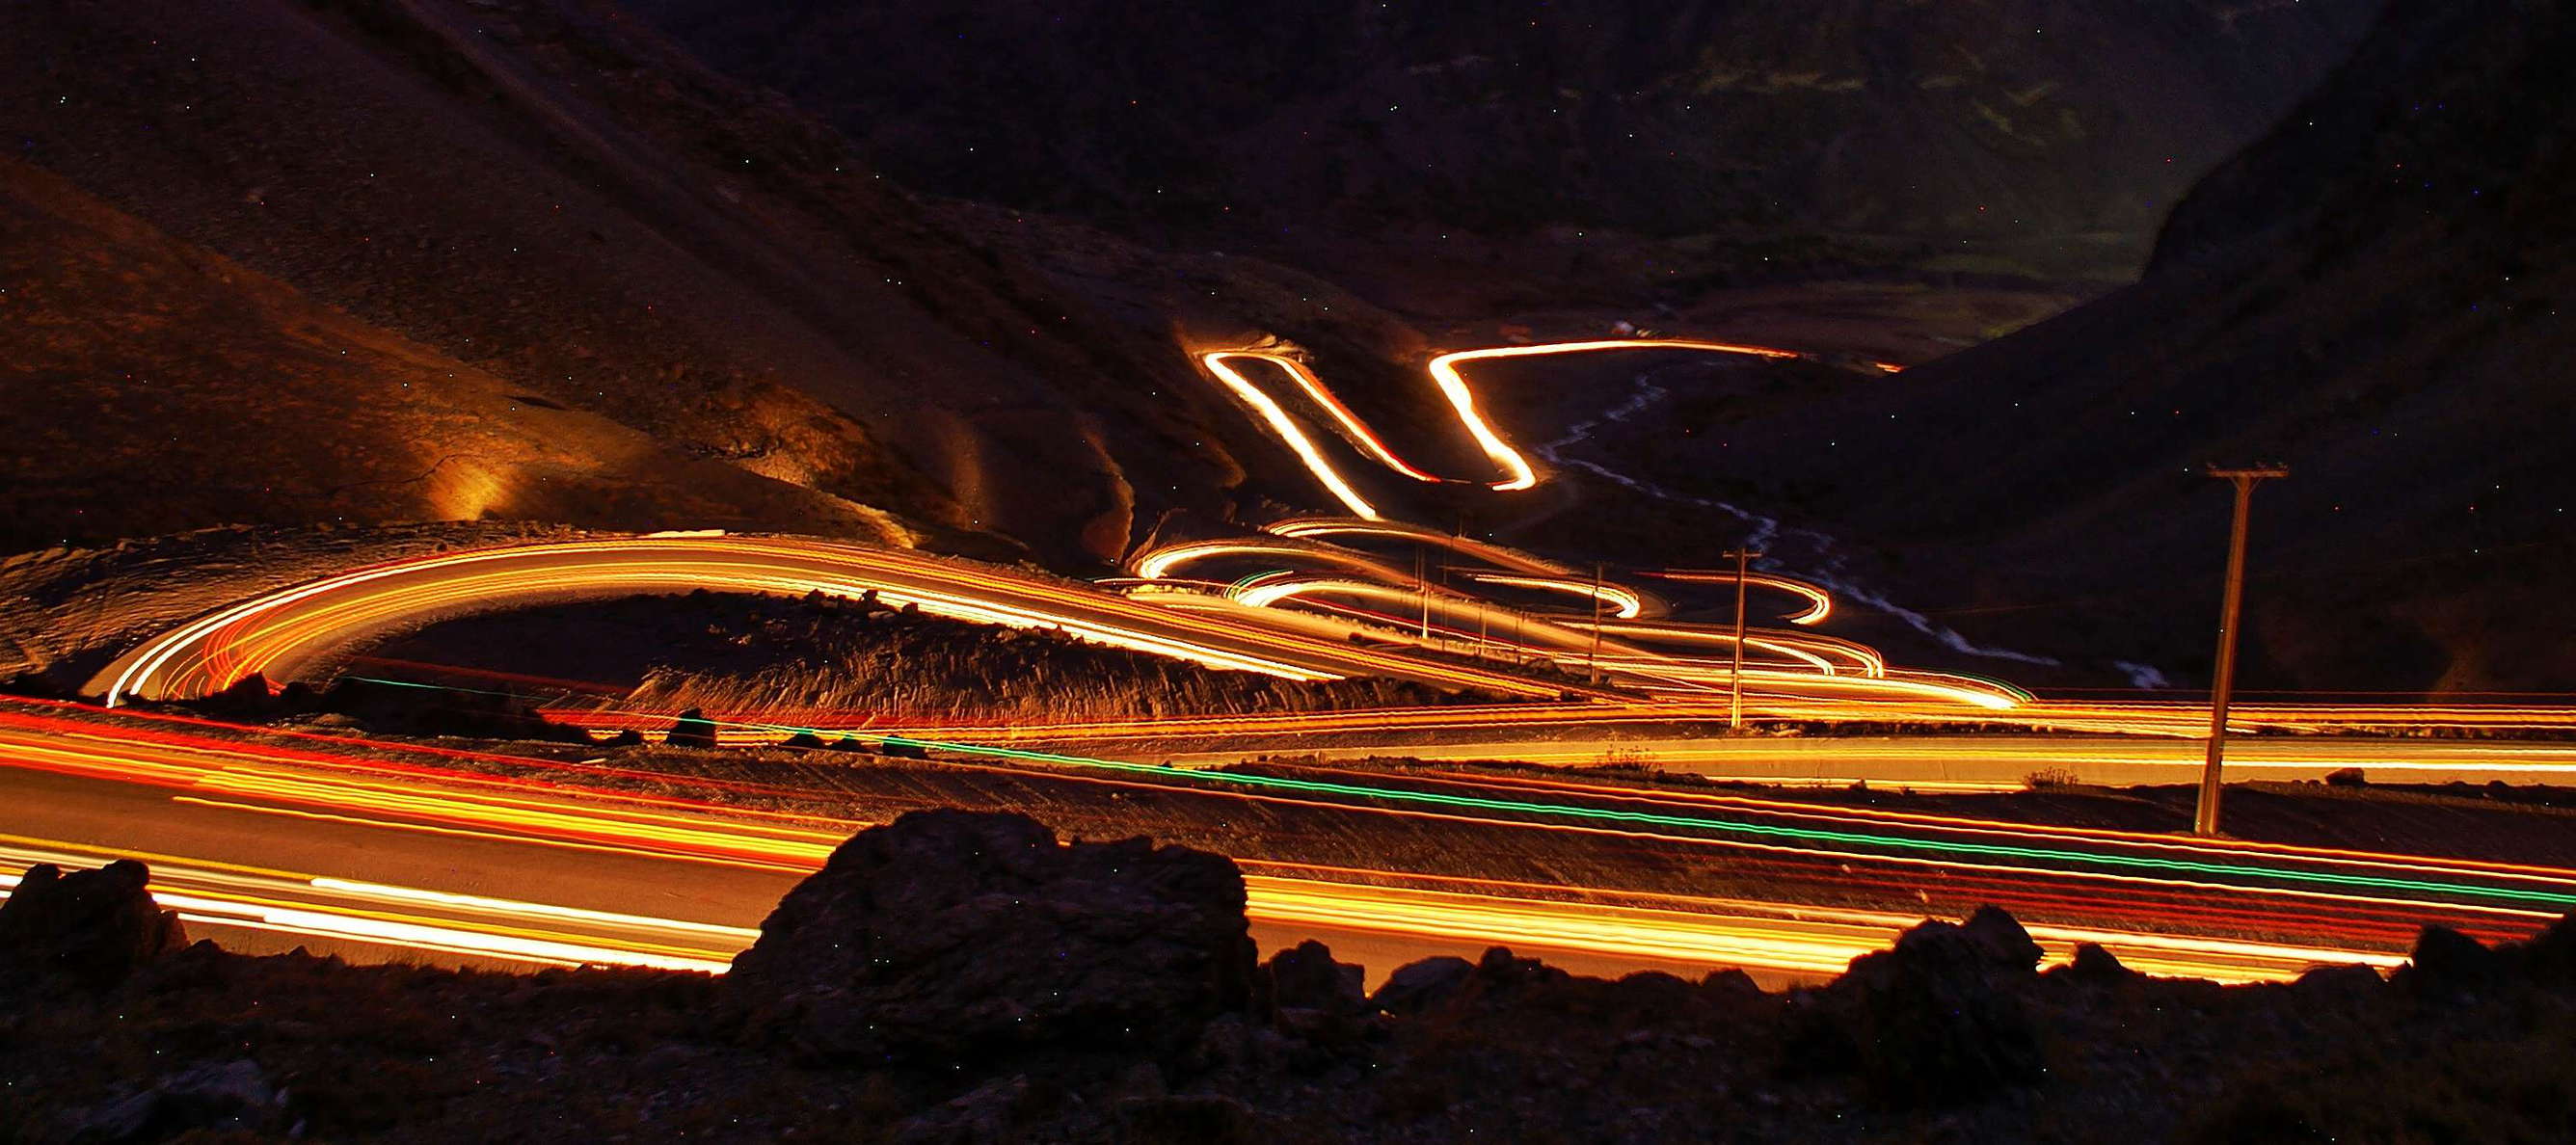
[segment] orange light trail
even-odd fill
[[[1252,409],[1319,482],[1356,517],[1374,520],[1381,516],[1375,507],[1350,486],[1298,424],[1276,401],[1229,365],[1227,359],[1235,357],[1262,357],[1251,353],[1204,353],[1200,361],[1241,401]],[[1267,358],[1276,362],[1287,359]]]
[[[1266,526],[1271,538],[1194,540],[1143,550],[1129,562],[1141,579],[1137,598],[1175,609],[1193,609],[1211,591],[1263,613],[1289,608],[1352,622],[1345,635],[1374,637],[1518,664],[1549,662],[1565,670],[1601,669],[1615,681],[1676,703],[1735,684],[1734,664],[1659,653],[1634,642],[1731,646],[1737,638],[1727,625],[1636,618],[1670,612],[1665,601],[1611,579],[1577,576],[1560,564],[1509,548],[1399,522],[1297,517]],[[1792,696],[1803,702],[1852,704],[1842,717],[1889,718],[1888,704],[2002,710],[2020,707],[2029,696],[1991,681],[1928,672],[1890,672],[1883,656],[1864,644],[1814,633],[1762,628],[1745,635],[1746,650],[1757,654],[1740,675],[1754,692],[1757,713],[1769,701]],[[1437,546],[1505,571],[1465,570],[1462,579],[1478,585],[1536,590],[1608,603],[1618,617],[1597,621],[1571,609],[1531,610],[1492,604],[1393,567],[1381,557],[1324,542],[1326,538],[1358,538]],[[1324,568],[1325,575],[1274,569],[1225,584],[1166,580],[1177,567],[1223,559]],[[1809,605],[1788,619],[1810,623],[1830,611],[1824,590],[1786,577],[1765,577],[1766,585],[1792,591]],[[1355,606],[1353,600],[1374,603],[1386,612]]]
[[[1052,578],[905,551],[801,538],[698,536],[597,539],[461,551],[392,562],[275,592],[194,620],[123,655],[91,684],[116,704],[128,696],[180,697],[210,694],[255,671],[281,682],[352,642],[438,617],[565,599],[700,589],[800,596],[814,592],[852,598],[874,590],[884,600],[962,619],[1019,627],[1053,627],[1085,639],[1235,669],[1305,680],[1377,675],[1504,695],[1556,697],[1564,689],[1503,671],[1432,661],[1228,617],[1195,614]]]
[[[1804,611],[1782,618],[1788,623],[1800,625],[1818,625],[1830,617],[1833,605],[1831,595],[1818,586],[1791,578],[1768,573],[1748,572],[1742,579],[1747,586],[1789,593],[1805,599],[1809,607]],[[1682,582],[1734,584],[1738,578],[1731,572],[1708,573],[1669,571],[1648,571],[1644,575]]]
[[[1635,619],[1646,611],[1646,597],[1636,591],[1613,583],[1596,584],[1576,578],[1531,576],[1491,573],[1468,573],[1467,577],[1479,583],[1571,594],[1598,600],[1610,606],[1615,616],[1624,619]]]
[[[1202,355],[1202,361],[1240,396],[1255,389],[1248,380],[1225,364],[1227,359],[1238,358],[1268,362],[1289,374],[1309,398],[1332,417],[1346,437],[1386,467],[1421,483],[1439,483],[1442,479],[1422,471],[1402,460],[1299,360],[1288,355],[1255,351],[1214,352]]]
[[[201,802],[249,811],[304,813],[401,832],[426,827],[546,845],[568,842],[650,860],[738,866],[747,860],[786,873],[811,869],[858,820],[782,815],[746,824],[731,810],[658,795],[647,803],[615,790],[510,781],[403,763],[400,781],[330,773],[332,756],[300,754],[263,759],[279,745],[206,739],[216,729],[199,720],[145,741],[116,738],[136,722],[108,723],[90,743],[66,748],[52,724],[15,732],[15,718],[0,720],[0,760],[43,767],[46,754],[90,755],[96,776],[151,775],[146,781],[229,797]],[[1725,840],[1649,827],[1544,823],[1471,812],[1333,802],[1336,813],[1406,817],[1508,831],[1539,830],[1655,846],[1725,847],[1802,866],[1798,880],[1843,880],[1834,871],[1919,870],[1949,881],[1989,870],[2002,881],[1977,894],[2027,903],[2044,942],[2103,941],[2142,967],[2236,979],[2288,976],[2317,961],[2392,962],[2400,927],[2341,928],[2315,909],[2446,913],[2482,933],[2518,933],[2547,921],[2551,912],[2340,889],[2304,889],[2022,866],[2018,861],[1845,854],[1791,844]],[[1455,890],[1254,875],[1254,918],[1266,924],[1324,926],[1447,941],[1514,941],[1608,955],[1820,973],[1883,941],[1917,916],[1884,907],[1698,898],[1603,888],[1428,877]],[[296,903],[257,916],[258,925],[522,959],[620,960],[650,965],[703,965],[710,948],[747,936],[710,923],[673,923],[651,941],[565,937],[563,927],[659,925],[644,916],[335,877],[311,881],[320,892],[373,888],[375,918],[306,918]],[[1937,816],[1859,815],[1779,801],[1706,799],[1633,791],[1582,794],[1600,808],[1721,803],[1790,820],[1898,823],[1968,837],[2051,837],[2066,845],[2136,847],[2215,857],[2224,868],[2265,852],[2282,861],[2453,878],[2510,879],[2537,886],[2576,887],[2576,872],[2309,848],[2261,848],[2065,828],[2033,833],[2019,826]],[[2195,895],[2240,905],[2216,912],[2177,905],[2176,914],[2230,927],[2298,922],[2317,937],[2293,942],[2164,932],[2058,918],[2071,911],[2099,920],[2125,914],[2118,895]],[[1903,894],[1912,878],[1892,873],[1853,884],[1864,895]],[[1143,767],[1130,778],[1095,777],[1123,787],[1168,787],[1173,774]],[[471,925],[418,915],[449,908],[502,914]],[[1228,794],[1286,805],[1313,798],[1285,791]],[[388,755],[413,754],[403,745],[374,745]],[[1375,871],[1374,878],[1416,879],[1400,871]],[[1490,791],[1511,787],[1442,781]]]
[[[1623,350],[1684,350],[1783,359],[1803,356],[1793,351],[1750,345],[1682,339],[1617,339],[1492,348],[1448,353],[1433,358],[1427,367],[1473,440],[1505,472],[1505,478],[1488,486],[1503,493],[1534,488],[1541,479],[1528,462],[1480,413],[1472,389],[1456,368],[1462,363],[1526,357]]]

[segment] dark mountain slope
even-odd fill
[[[2144,282],[2032,329],[1906,373],[1868,398],[1746,427],[1745,472],[1793,472],[1830,486],[1807,507],[1859,537],[1909,547],[1909,572],[1973,605],[1987,630],[2065,650],[2200,670],[2226,521],[2220,485],[2186,470],[2207,460],[2284,459],[2296,473],[2259,496],[2253,621],[2258,683],[2367,688],[2564,689],[2576,673],[2567,567],[2575,535],[2576,327],[2562,300],[2576,294],[2576,91],[2564,69],[2576,55],[2576,24],[2562,4],[2500,0],[2400,0],[2350,62],[2270,135],[2210,174],[2174,213]]]
[[[0,5],[0,133],[13,152],[184,243],[199,244],[329,306],[492,375],[516,391],[621,424],[674,451],[940,525],[999,533],[1067,563],[1114,555],[1126,543],[1132,513],[1174,505],[1221,509],[1242,475],[1222,437],[1240,420],[1192,372],[1165,329],[1102,318],[1093,306],[934,216],[857,164],[833,132],[706,72],[647,30],[592,0],[137,0],[133,3]],[[58,366],[113,378],[113,353]],[[148,526],[138,519],[93,521],[92,539]],[[8,387],[10,404],[44,399],[24,380]]]
[[[1949,242],[2068,242],[2126,273],[2174,198],[2211,164],[2265,128],[2352,44],[2378,0],[2251,4],[2190,0],[1854,0],[1790,4],[1721,0],[1568,0],[1542,5],[1064,0],[1055,3],[637,0],[637,6],[721,68],[824,111],[893,174],[925,189],[1290,250],[1278,228],[1371,233],[1415,228],[1520,233],[1551,225],[1672,234],[1731,233],[1775,244],[1795,234],[1860,233]]]
[[[685,456],[597,415],[562,408],[424,346],[329,309],[205,249],[175,241],[22,164],[0,159],[0,318],[9,335],[0,399],[9,411],[0,456],[0,551],[14,552],[108,532],[160,533],[227,521],[254,525],[512,517],[648,530],[680,522],[719,527],[828,532],[906,544],[914,534],[876,510],[714,460]]]

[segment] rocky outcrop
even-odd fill
[[[2563,987],[2576,983],[2576,916],[2569,916],[2524,942],[2491,947],[2448,927],[2436,925],[2423,927],[2408,963],[2393,976],[2396,983],[2422,998],[2457,1002],[2471,1000],[2527,984]]]
[[[2050,971],[2054,975],[2078,984],[2097,987],[2110,987],[2137,980],[2141,975],[2125,965],[2112,953],[2096,943],[2081,943],[2076,946],[2071,960],[2066,966]]]
[[[147,890],[149,871],[141,862],[121,859],[102,868],[67,873],[49,863],[30,867],[0,909],[0,966],[13,974],[57,975],[92,986],[114,985],[149,963],[188,944],[176,912],[161,909]]]
[[[2509,971],[2506,958],[2477,940],[2446,926],[2435,925],[2422,928],[2407,967],[2401,971],[2400,981],[2419,995],[2436,998],[2449,998],[2484,992],[2504,981]]]
[[[823,1058],[889,1064],[991,1061],[1044,1050],[1172,1052],[1189,1046],[1212,1017],[1251,1009],[1254,962],[1240,873],[1222,856],[1143,841],[1059,844],[1047,827],[1020,815],[928,810],[857,834],[783,900],[725,982],[726,1003],[746,1036]]]
[[[1892,949],[1862,956],[1831,986],[1809,997],[1791,1048],[1793,1065],[1827,1072],[1856,1071],[1879,1100],[1901,1106],[1960,1103],[1980,1099],[2007,1087],[2038,1081],[2045,1072],[2036,1026],[2022,992],[2036,981],[2040,948],[2009,914],[1991,906],[1979,909],[1964,925],[1930,920],[1906,932]]]
[[[1273,1010],[1309,1010],[1340,1014],[1359,1014],[1365,1006],[1364,966],[1336,961],[1327,945],[1310,939],[1294,947],[1280,951],[1263,964],[1259,984]]]
[[[802,1014],[847,1032],[946,1014],[957,1028],[1012,1038],[992,1014],[957,1008],[1002,990],[1060,1052],[817,1063],[719,1020],[738,986],[697,974],[583,967],[524,975],[227,953],[202,942],[110,991],[44,988],[0,994],[0,1141],[674,1139],[884,1141],[920,1145],[1056,1142],[1602,1141],[2170,1141],[2561,1141],[2576,1101],[2574,925],[2492,946],[2436,933],[2418,968],[2465,956],[2495,973],[2476,991],[2434,1000],[2356,966],[2313,971],[2295,983],[2245,986],[2119,973],[2114,989],[2086,984],[2112,967],[2104,954],[2078,955],[2090,970],[2033,974],[2029,938],[2001,912],[1920,927],[1828,987],[1767,995],[1733,972],[1696,982],[1648,971],[1614,981],[1561,974],[1505,952],[1429,964],[1406,977],[1451,983],[1448,999],[1420,1015],[1347,1015],[1367,1036],[1331,1046],[1245,1006],[1207,1021],[1191,1052],[1158,1061],[1105,1048],[1041,1008],[1049,991],[1096,998],[1126,964],[1172,969],[1172,948],[1103,937],[1133,927],[1137,912],[1097,902],[1212,906],[1199,881],[1216,859],[1131,845],[1065,847],[1020,818],[931,813],[870,833],[845,851],[834,881],[806,885],[800,917],[823,930],[772,929],[762,947],[815,992],[874,999],[874,1009]],[[1343,968],[1321,947],[1301,947],[1257,970],[1240,950],[1222,960],[1305,1016],[1349,1003]],[[1782,1041],[1837,1035],[1843,1057],[1799,1078],[1778,1075]],[[2031,1034],[2047,1045],[2047,1085],[2003,1084],[2029,1065]],[[1137,992],[1122,1000],[1181,1009],[1208,996]],[[962,983],[981,963],[1010,970],[1011,981]],[[993,925],[1011,915],[1056,918],[1051,930]],[[1073,888],[1075,868],[1117,892]],[[1921,1111],[1870,1108],[1905,1094]],[[953,927],[953,951],[919,944]],[[1229,997],[1258,1000],[1239,978]]]
[[[682,712],[668,731],[665,742],[671,746],[709,748],[716,746],[717,741],[715,725],[701,709],[692,707]]]
[[[1399,1015],[1417,1015],[1439,1008],[1463,991],[1474,973],[1474,964],[1454,956],[1438,956],[1408,964],[1393,971],[1369,1001],[1372,1006],[1387,1013]]]

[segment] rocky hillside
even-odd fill
[[[2564,591],[2576,473],[2564,444],[2576,430],[2576,389],[2567,384],[2576,331],[2563,302],[2576,288],[2576,152],[2564,127],[2576,110],[2562,62],[2576,52],[2576,20],[2558,3],[2399,1],[2351,61],[2272,133],[2211,173],[2173,213],[2144,282],[2049,322],[1903,375],[1898,385],[1744,426],[1747,472],[1796,473],[1814,489],[1806,507],[1853,535],[1902,547],[1907,576],[1940,583],[1982,630],[2075,656],[2116,656],[2199,674],[2222,561],[2228,502],[2219,483],[2188,470],[2206,461],[2285,460],[2295,472],[2259,494],[2250,627],[2258,687],[2565,690],[2576,665],[2562,634],[2576,618]]]
[[[1072,212],[1146,232],[1219,238],[1315,260],[1317,234],[1462,231],[1523,236],[1548,228],[1723,236],[1782,246],[1801,236],[1859,235],[2067,250],[2100,266],[2133,269],[2173,199],[2212,163],[2265,128],[2352,44],[2377,0],[2257,4],[2195,0],[1758,3],[1582,0],[1544,5],[1128,2],[847,4],[822,0],[636,0],[642,10],[722,69],[824,111],[895,177],[946,194]]]
[[[181,242],[31,167],[1,158],[0,319],[8,324],[7,441],[0,449],[0,552],[218,523],[281,525],[358,521],[532,519],[650,530],[678,521],[720,527],[822,531],[905,544],[917,534],[880,510],[665,443],[598,413],[569,407],[385,328],[364,322],[195,244]]]
[[[39,444],[8,443],[13,495],[33,473],[57,490],[105,474],[97,496],[12,503],[12,541],[62,543],[242,520],[390,519],[528,513],[584,524],[737,522],[865,534],[883,513],[923,530],[988,533],[1067,565],[1108,559],[1126,545],[1132,514],[1179,505],[1222,511],[1242,477],[1226,434],[1251,436],[1174,345],[1170,317],[1147,305],[1113,314],[920,206],[861,164],[832,130],[704,70],[650,31],[595,0],[249,0],[220,4],[10,5],[0,9],[0,128],[18,162],[1,191],[11,272],[0,394],[10,429],[37,426]],[[149,480],[167,503],[145,507],[119,483]]]
[[[1377,679],[1293,682],[1251,673],[1216,670],[1136,651],[1094,644],[1057,631],[1001,628],[900,610],[865,597],[784,599],[699,593],[544,606],[440,622],[371,648],[347,661],[345,673],[484,689],[499,687],[548,700],[550,707],[616,713],[671,713],[697,708],[727,719],[790,726],[926,726],[1380,707],[1442,702],[1436,690]]]

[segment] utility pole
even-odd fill
[[[1761,554],[1739,547],[1724,554],[1736,560],[1735,587],[1735,619],[1732,668],[1730,679],[1730,728],[1742,728],[1742,684],[1746,628],[1748,561]]]
[[[1601,588],[1603,577],[1603,566],[1601,562],[1596,562],[1591,594],[1592,610],[1592,640],[1588,663],[1590,682],[1596,685],[1600,682],[1600,672],[1598,662],[1602,638]]]
[[[2217,835],[2222,787],[2222,766],[2227,719],[2233,683],[2252,490],[2260,481],[2288,477],[2288,467],[2276,464],[2231,469],[2207,468],[2207,475],[2229,480],[2235,489],[2230,548],[2223,596],[2212,697],[2211,727],[2193,830],[2199,836]]]

